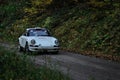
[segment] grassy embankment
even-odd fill
[[[70,80],[70,79],[62,74],[55,68],[54,70],[49,69],[47,66],[47,65],[36,67],[38,66],[32,65],[35,63],[26,55],[19,55],[15,53],[17,52],[7,50],[2,47],[0,47],[0,80]]]
[[[120,35],[120,21],[119,23],[120,17],[120,7],[119,9],[120,4],[118,3],[113,3],[115,4],[110,6],[112,7],[106,6],[108,7],[94,7],[90,6],[86,3],[84,4],[72,5],[64,6],[60,8],[57,8],[53,9],[52,4],[46,9],[40,12],[40,9],[34,5],[32,3],[36,1],[36,0],[35,1],[24,4],[22,7],[11,3],[0,8],[4,11],[9,11],[5,13],[7,14],[7,15],[2,22],[2,27],[5,29],[0,29],[2,33],[0,34],[2,39],[5,40],[12,41],[16,40],[17,41],[18,36],[22,34],[27,27],[33,27],[37,26],[49,28],[51,32],[52,30],[52,34],[58,38],[61,44],[62,49],[63,49],[79,53],[87,55],[93,55],[97,57],[103,57],[108,59],[120,61]],[[19,18],[16,18],[16,14],[21,14],[17,16]],[[11,4],[14,5],[14,6],[10,7]],[[12,14],[13,12],[14,11],[17,13]],[[7,28],[4,28],[4,26],[7,26]],[[16,8],[16,5],[17,6],[19,7]],[[9,15],[11,13],[12,16]],[[5,8],[8,7],[10,8]],[[12,20],[13,22],[10,21]]]

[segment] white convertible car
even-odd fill
[[[48,30],[44,28],[27,28],[25,33],[21,36],[19,38],[19,47],[20,51],[30,52],[33,51],[42,51],[53,52],[58,53],[59,49],[59,43],[57,39],[51,36]]]

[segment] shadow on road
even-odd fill
[[[29,53],[24,53],[22,54],[26,54],[30,56],[34,56],[47,55],[60,55],[60,53],[56,53],[48,52],[31,52]]]

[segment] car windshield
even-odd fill
[[[49,32],[47,30],[43,29],[32,29],[28,31],[28,35],[31,36],[50,36]]]

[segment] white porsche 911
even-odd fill
[[[25,33],[19,37],[19,47],[20,51],[30,52],[33,51],[42,51],[53,52],[58,53],[59,49],[59,43],[57,39],[51,36],[48,30],[44,28],[27,28]]]

